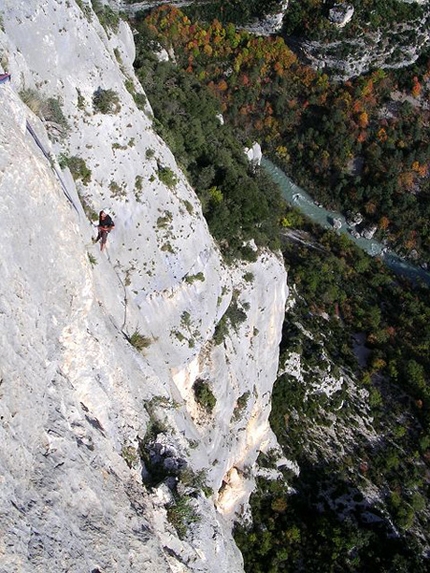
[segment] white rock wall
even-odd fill
[[[106,34],[94,15],[87,17],[74,0],[3,0],[0,9],[5,33],[0,32],[0,64],[13,75],[11,83],[0,85],[0,237],[2,285],[0,307],[1,360],[0,365],[0,481],[0,572],[69,571],[242,571],[241,557],[231,538],[229,521],[245,506],[253,482],[252,470],[258,451],[274,439],[267,424],[271,388],[276,376],[279,340],[287,291],[285,269],[275,255],[263,252],[256,263],[227,269],[209,233],[199,203],[167,147],[152,130],[151,109],[139,110],[125,87],[126,78],[142,91],[131,69],[134,52],[131,31],[122,23],[118,35]],[[213,499],[198,498],[195,509],[206,518],[191,528],[188,539],[180,540],[166,518],[165,500],[143,488],[138,466],[130,470],[120,452],[145,434],[148,418],[144,405],[153,397],[162,397],[175,407],[158,408],[170,427],[168,439],[196,470],[207,470],[207,483],[214,491]],[[60,97],[71,130],[64,141],[51,143],[41,122],[21,101],[17,92],[30,87],[47,97]],[[229,305],[234,288],[247,308],[247,320],[220,345],[211,343],[214,328]],[[106,254],[90,241],[95,231],[80,205],[80,196],[96,211],[107,206],[112,210],[116,228],[110,235]],[[74,183],[68,170],[61,172],[56,159],[60,153],[82,157],[91,171],[90,184]],[[122,109],[113,116],[93,112],[92,96],[97,87],[117,91]],[[199,376],[208,379],[218,402],[213,413],[206,416],[195,402],[192,385]],[[136,329],[152,340],[144,354],[137,353],[126,340]],[[171,189],[159,181],[157,164],[172,168],[178,181]],[[238,417],[237,399],[246,392],[250,394]],[[46,157],[26,127],[27,120],[50,159]],[[112,181],[121,188],[121,194],[112,193]],[[136,176],[143,181],[141,193],[136,187]]]

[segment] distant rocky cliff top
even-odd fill
[[[283,33],[290,44],[301,56],[305,61],[314,67],[320,69],[341,80],[360,75],[376,68],[400,68],[412,64],[428,46],[430,36],[429,31],[430,9],[428,0],[419,0],[386,4],[382,2],[376,3],[370,7],[353,1],[346,3],[335,3],[329,8],[322,2],[312,7],[294,0],[290,0],[284,22]]]

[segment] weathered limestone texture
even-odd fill
[[[126,86],[145,96],[133,72],[133,32],[121,21],[117,33],[103,28],[87,0],[2,0],[0,11],[4,31],[0,31],[0,70],[11,72],[12,82],[0,85],[0,268],[2,280],[0,303],[0,573],[71,572],[242,572],[242,558],[231,536],[232,519],[244,510],[253,484],[253,470],[258,451],[275,442],[268,424],[271,388],[276,377],[281,329],[288,290],[283,262],[273,253],[261,252],[256,263],[226,266],[202,215],[200,204],[166,145],[153,130],[150,104],[139,110]],[[173,489],[188,499],[197,519],[180,535],[166,510],[173,505],[172,478],[151,488],[142,481],[143,468],[139,448],[158,419],[153,445],[183,463],[191,475],[204,476],[205,487],[193,485],[192,496],[183,484],[174,484]],[[215,327],[233,299],[246,310],[246,320],[217,346],[212,339]],[[90,214],[108,207],[116,224],[104,253],[90,240],[95,233]],[[207,380],[217,401],[210,414],[196,402],[193,386],[197,379]],[[112,113],[101,113],[93,107],[93,95],[100,88],[118,96]],[[41,112],[40,101],[57,98],[68,125],[64,126]],[[74,181],[65,163],[73,156],[83,161],[87,171]],[[149,346],[140,352],[128,342],[138,332]],[[175,182],[168,187],[159,176],[162,168],[171,169]]]

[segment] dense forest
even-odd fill
[[[185,8],[191,19],[197,20],[202,16],[206,22],[214,19],[218,19],[222,22],[227,24],[232,22],[238,25],[245,25],[255,19],[261,19],[264,15],[269,14],[278,10],[282,4],[282,0],[230,0],[226,2],[225,0],[215,0],[210,2],[196,3]]]
[[[424,55],[412,69],[390,71],[376,70],[369,75],[342,83],[332,83],[327,75],[302,65],[281,37],[256,37],[229,24],[224,26],[217,19],[209,24],[194,23],[176,8],[162,7],[147,17],[146,24],[154,39],[166,48],[174,50],[178,63],[184,71],[208,86],[220,101],[222,112],[229,124],[239,129],[242,137],[262,142],[265,152],[301,185],[326,206],[344,213],[361,211],[365,218],[364,225],[376,225],[379,238],[403,255],[415,257],[428,264],[430,253],[429,155],[430,147],[428,126],[429,116],[430,57]]]
[[[283,206],[279,191],[263,170],[255,171],[243,152],[244,138],[237,137],[237,132],[222,120],[220,101],[198,78],[169,61],[160,61],[151,49],[157,47],[154,43],[156,37],[151,28],[141,23],[136,41],[138,53],[135,63],[135,68],[149,98],[155,117],[155,127],[169,145],[197,193],[199,197],[212,234],[218,241],[225,256],[256,257],[255,252],[249,244],[251,240],[259,246],[279,247],[279,232]]]
[[[299,475],[285,468],[277,479],[259,478],[257,490],[251,498],[252,524],[237,524],[236,539],[244,555],[247,571],[266,573],[289,572],[426,572],[429,560],[424,556],[429,539],[422,535],[429,530],[428,499],[428,477],[430,457],[430,394],[428,386],[430,339],[430,290],[426,287],[411,288],[391,275],[380,261],[371,258],[356,247],[344,236],[320,229],[293,211],[290,215],[296,232],[287,235],[282,251],[289,270],[289,280],[296,288],[295,306],[286,315],[282,342],[281,375],[274,387],[270,422],[286,457],[300,468]],[[299,357],[303,379],[292,374],[286,366],[294,356]],[[261,467],[277,468],[277,457],[270,452],[259,459]],[[342,381],[328,392],[323,390],[324,379]],[[356,358],[363,350],[365,359],[360,363]],[[288,237],[297,237],[297,228],[301,229],[299,242]]]
[[[331,24],[328,17],[330,8],[341,3],[333,1],[329,2],[322,0],[290,0],[286,17],[284,22],[283,33],[285,37],[305,35],[309,39],[322,41],[355,38],[361,34],[381,30],[390,31],[394,25],[404,24],[407,33],[405,40],[412,42],[419,32],[417,25],[425,13],[425,9],[419,2],[404,2],[397,0],[352,0],[347,4],[354,7],[354,17],[347,27],[341,29]]]
[[[201,199],[206,218],[226,257],[255,257],[255,252],[246,245],[253,239],[257,245],[282,249],[295,302],[285,315],[280,372],[273,394],[271,423],[285,456],[300,468],[299,474],[286,467],[277,468],[279,452],[259,456],[260,466],[275,473],[277,479],[260,478],[251,500],[252,523],[238,524],[234,536],[244,556],[246,572],[423,572],[428,571],[430,443],[430,289],[392,275],[380,260],[373,259],[353,245],[346,236],[320,229],[283,203],[275,186],[261,169],[250,166],[242,150],[255,140],[261,141],[267,154],[325,205],[345,211],[362,211],[368,223],[376,223],[380,238],[409,256],[413,252],[425,262],[430,252],[428,165],[429,152],[428,123],[429,58],[423,57],[413,68],[394,72],[377,70],[365,77],[333,84],[328,76],[303,65],[280,37],[256,37],[218,19],[205,24],[174,8],[163,7],[135,22],[137,47],[136,70],[152,106],[155,126],[171,147]],[[288,365],[299,359],[302,377],[293,374]],[[159,57],[161,46],[171,55],[166,61]],[[331,381],[323,392],[324,380]]]

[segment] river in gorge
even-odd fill
[[[308,193],[294,183],[281,169],[276,166],[268,159],[263,157],[261,161],[261,165],[270,175],[275,182],[279,184],[283,196],[287,202],[297,208],[311,219],[323,227],[333,229],[333,223],[336,219],[341,223],[341,227],[336,231],[345,234],[360,247],[372,256],[380,256],[385,263],[391,270],[400,275],[405,276],[414,282],[418,282],[422,281],[430,286],[430,273],[422,268],[415,266],[410,262],[403,259],[388,249],[377,240],[354,236],[351,232],[355,228],[347,224],[345,217],[336,212],[327,210],[312,199]]]

